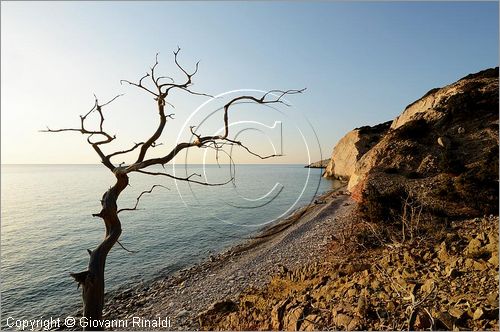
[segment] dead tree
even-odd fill
[[[143,194],[151,192],[157,185],[139,195],[134,208],[118,209],[117,200],[120,194],[129,184],[129,173],[136,172],[152,176],[163,176],[177,180],[185,181],[203,185],[221,185],[225,183],[210,183],[193,179],[198,174],[192,174],[186,177],[180,177],[164,172],[150,171],[148,167],[159,165],[164,165],[172,161],[177,154],[183,150],[194,147],[201,148],[212,148],[219,152],[225,145],[230,145],[242,147],[255,156],[264,159],[275,155],[262,156],[252,151],[241,142],[229,137],[229,112],[232,107],[240,102],[252,102],[258,104],[284,103],[283,96],[300,93],[305,90],[272,90],[263,94],[260,98],[248,95],[243,95],[232,99],[223,106],[223,119],[224,131],[222,135],[203,136],[195,132],[191,126],[192,141],[177,144],[173,149],[161,157],[147,158],[148,149],[156,146],[168,120],[173,118],[173,114],[167,114],[165,108],[172,105],[167,100],[171,91],[179,90],[193,95],[211,97],[211,95],[191,90],[193,76],[197,73],[199,61],[196,65],[194,71],[189,72],[179,64],[178,59],[180,48],[173,52],[175,65],[182,72],[186,79],[181,83],[176,83],[172,78],[164,76],[157,76],[155,70],[158,64],[158,53],[154,64],[147,73],[136,82],[123,80],[119,83],[126,83],[142,90],[153,97],[156,103],[159,124],[155,132],[144,142],[136,143],[128,149],[109,153],[103,152],[103,147],[116,139],[116,135],[109,134],[104,128],[105,117],[102,109],[122,95],[118,95],[107,102],[101,104],[96,96],[92,109],[80,118],[80,126],[76,128],[52,129],[48,128],[41,132],[76,132],[86,135],[87,141],[99,156],[101,163],[111,171],[116,179],[116,183],[103,194],[101,201],[102,211],[91,215],[100,218],[104,221],[105,231],[104,239],[95,250],[88,250],[90,257],[87,271],[70,274],[82,288],[83,308],[83,315],[88,321],[101,320],[104,303],[105,280],[104,276],[106,257],[111,249],[118,241],[122,231],[121,224],[118,214],[122,211],[129,210],[136,210],[139,201]],[[121,164],[117,165],[111,160],[120,155],[128,154],[138,150],[137,159],[132,163],[127,165]],[[97,114],[99,120],[98,129],[89,129],[85,123],[90,114]],[[101,324],[91,324],[95,328]]]

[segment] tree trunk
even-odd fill
[[[102,324],[94,321],[102,321],[102,312],[104,304],[104,274],[106,258],[109,252],[121,235],[121,224],[117,214],[117,200],[122,190],[126,188],[129,180],[127,175],[117,171],[115,174],[117,181],[114,186],[104,193],[101,201],[102,209],[100,213],[93,215],[103,219],[105,226],[105,237],[101,244],[93,251],[89,251],[90,259],[87,271],[71,274],[76,281],[82,286],[83,310],[83,315],[87,320],[88,323],[92,322],[85,330],[103,330]]]

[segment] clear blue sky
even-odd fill
[[[308,88],[306,94],[289,98],[295,108],[305,115],[317,133],[325,156],[329,155],[335,142],[354,127],[376,124],[394,118],[410,103],[432,88],[448,84],[470,73],[498,65],[498,2],[458,2],[369,3],[325,2],[188,2],[75,2],[69,3],[1,2],[2,70],[1,77],[2,163],[98,163],[97,157],[79,134],[44,134],[36,132],[48,125],[55,127],[78,126],[79,118],[92,104],[92,92],[105,99],[122,92],[127,93],[109,112],[110,131],[119,133],[120,142],[115,146],[128,147],[132,142],[144,140],[156,125],[155,106],[151,99],[128,87],[119,85],[119,79],[137,79],[149,68],[156,52],[160,52],[161,67],[167,75],[173,71],[171,52],[178,45],[182,46],[181,60],[189,69],[200,58],[201,66],[193,88],[215,94],[236,89]],[[187,116],[203,99],[179,95],[176,100],[178,122],[171,123],[165,141],[175,139],[172,133],[178,130]],[[295,138],[287,138],[287,157],[275,162],[305,163],[303,148],[293,149]],[[320,157],[313,152],[313,159]]]

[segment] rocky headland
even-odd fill
[[[498,67],[467,76],[450,85],[432,90],[410,105],[394,120],[375,126],[357,128],[347,134],[335,145],[324,176],[344,180],[346,187],[319,196],[315,202],[240,244],[178,273],[124,290],[107,294],[104,318],[150,317],[172,317],[171,329],[180,330],[466,330],[498,330],[499,305],[498,202],[498,146],[499,142],[498,87]]]
[[[306,168],[326,168],[330,162],[330,158],[319,161],[315,162],[314,162],[308,165],[304,166]]]

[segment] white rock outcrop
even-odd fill
[[[356,164],[366,152],[370,150],[383,136],[387,131],[391,122],[387,122],[371,127],[367,126],[355,129],[347,133],[334,147],[330,161],[326,168],[324,175],[326,177],[331,177],[346,180],[351,177],[355,170]]]

